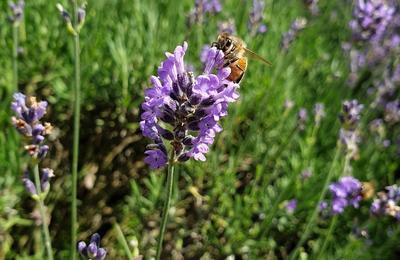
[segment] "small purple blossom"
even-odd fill
[[[13,95],[14,99],[11,105],[11,109],[15,112],[16,116],[12,118],[12,122],[15,128],[24,136],[31,142],[24,147],[32,157],[41,159],[45,157],[49,149],[48,146],[43,144],[46,135],[50,134],[52,127],[49,123],[45,123],[39,122],[46,113],[47,106],[47,102],[43,101],[38,102],[35,97],[31,97],[27,98],[23,93],[17,93]]]
[[[9,17],[10,22],[15,26],[18,26],[20,23],[23,17],[24,13],[25,2],[22,0],[17,1],[19,2],[13,3],[15,2],[10,2],[9,5],[10,11],[11,9],[11,14]]]
[[[301,175],[301,179],[304,181],[308,179],[312,176],[312,173],[311,169],[306,169],[302,171]]]
[[[292,214],[295,210],[297,207],[297,201],[296,199],[292,199],[288,201],[287,202],[285,206],[286,210],[289,214]]]
[[[364,107],[361,103],[360,105],[357,100],[352,100],[343,102],[342,111],[340,117],[343,128],[350,130],[354,130],[357,127],[361,117],[361,111],[362,111]]]
[[[188,46],[186,42],[181,46],[177,46],[173,54],[167,53],[167,58],[158,69],[158,77],[152,76],[151,81],[153,86],[145,91],[145,100],[142,106],[143,111],[140,124],[143,135],[153,140],[154,144],[148,146],[145,161],[152,169],[160,168],[166,165],[168,160],[166,140],[173,152],[173,160],[185,161],[191,158],[202,161],[206,160],[205,156],[217,133],[221,132],[222,128],[218,123],[221,118],[227,115],[228,104],[237,100],[239,96],[237,90],[239,86],[227,80],[231,69],[222,67],[223,53],[215,48],[208,48],[204,50],[202,57],[204,68],[204,73],[196,77],[192,73],[185,70],[184,57]]]
[[[302,17],[298,18],[297,17],[291,25],[290,28],[287,32],[282,35],[281,44],[281,49],[287,52],[291,44],[295,39],[300,31],[301,31],[306,27],[307,23],[307,19]]]
[[[253,0],[252,8],[250,12],[248,24],[248,28],[250,32],[251,35],[262,34],[266,32],[267,30],[267,26],[264,22],[265,17],[264,16],[265,2],[262,0]]]
[[[393,186],[387,186],[384,191],[378,192],[376,197],[373,202],[370,209],[371,213],[378,216],[386,215],[394,217],[398,220],[400,221],[400,187],[396,185],[391,185]]]
[[[355,208],[359,208],[359,203],[362,198],[361,194],[362,186],[361,182],[350,176],[346,176],[341,178],[338,182],[330,184],[329,188],[332,195],[331,208],[333,214],[339,214],[343,213],[344,209],[349,206],[351,206]]]
[[[305,125],[308,119],[308,113],[306,109],[304,108],[300,108],[300,109],[297,115],[297,121],[298,127],[300,130],[304,130],[305,129]]]
[[[312,15],[316,15],[319,14],[318,0],[304,0],[304,2],[306,5],[308,9],[311,13]]]
[[[353,14],[354,19],[350,23],[350,27],[353,31],[354,37],[361,40],[368,41],[372,41],[379,42],[384,35],[388,25],[395,14],[395,10],[394,6],[390,5],[389,1],[383,0],[357,0],[355,6]]]
[[[40,186],[41,191],[44,195],[48,192],[50,185],[50,181],[49,183],[50,178],[54,177],[53,169],[45,168],[41,169]],[[27,192],[32,195],[39,195],[33,180],[33,176],[29,176],[31,175],[29,171],[25,171],[25,172],[22,179],[24,186]]]
[[[101,239],[99,234],[96,233],[92,235],[89,245],[88,245],[83,241],[78,242],[77,247],[79,253],[86,259],[101,260],[105,259],[107,252],[104,248],[100,247],[100,241]]]
[[[219,33],[227,33],[231,35],[236,34],[236,28],[234,19],[228,19],[228,20],[221,22],[218,23],[218,29]]]
[[[188,25],[190,26],[194,24],[202,24],[204,20],[204,16],[209,13],[212,14],[218,13],[222,11],[222,6],[219,0],[196,0],[194,8],[190,11],[188,18]]]
[[[400,101],[398,100],[394,100],[394,101],[387,103],[385,107],[385,121],[391,123],[389,124],[394,124],[400,122]]]

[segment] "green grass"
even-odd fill
[[[334,156],[340,125],[338,118],[343,100],[355,98],[368,105],[372,99],[366,93],[369,81],[359,89],[351,89],[347,84],[349,60],[340,45],[351,38],[347,24],[352,14],[349,1],[320,1],[321,15],[312,17],[300,0],[280,1],[267,0],[265,14],[269,29],[267,34],[251,37],[247,29],[247,22],[251,1],[224,1],[222,13],[207,17],[205,24],[187,29],[186,16],[193,5],[192,1],[88,0],[86,23],[81,32],[81,90],[82,106],[78,196],[78,239],[88,240],[92,233],[99,232],[110,259],[124,259],[126,244],[117,242],[122,238],[113,225],[118,222],[131,250],[147,257],[155,256],[160,219],[166,188],[166,171],[150,171],[143,161],[143,152],[148,141],[141,136],[139,128],[139,107],[143,99],[143,90],[150,86],[149,77],[155,73],[166,52],[185,41],[189,44],[186,60],[200,70],[199,54],[203,45],[214,41],[217,35],[217,22],[231,17],[235,18],[238,35],[248,43],[248,47],[273,62],[272,68],[251,60],[240,90],[240,101],[230,107],[229,114],[223,121],[224,130],[217,138],[205,163],[191,161],[176,167],[171,208],[165,236],[163,256],[190,259],[223,259],[231,255],[245,259],[269,259],[286,258],[292,253],[301,237],[316,205]],[[74,82],[73,42],[65,29],[53,0],[27,1],[25,19],[19,38],[23,51],[18,60],[19,89],[49,101],[51,109],[45,119],[57,127],[50,139],[51,152],[42,164],[55,169],[55,176],[45,203],[52,215],[50,229],[56,259],[68,259],[70,236],[70,206],[69,202],[71,173],[73,109],[71,104]],[[0,259],[40,259],[42,241],[39,227],[30,215],[35,204],[24,191],[21,181],[22,171],[29,161],[23,152],[20,139],[11,126],[9,109],[13,90],[12,28],[4,22],[0,31],[0,127]],[[327,259],[392,259],[399,253],[399,229],[394,219],[373,218],[369,213],[370,200],[362,203],[360,209],[348,209],[337,218],[335,227],[329,231],[331,220],[318,217],[305,242],[299,249],[300,257]],[[353,175],[363,181],[374,181],[378,191],[395,182],[400,165],[393,146],[388,149],[379,148],[368,130],[368,124],[374,117],[374,111],[367,107],[361,122],[363,141],[360,148],[360,160],[351,162]],[[298,16],[308,17],[308,24],[286,54],[279,49],[281,36]],[[316,102],[324,102],[327,114],[318,129],[314,129],[312,110]],[[306,107],[310,115],[305,131],[296,131],[297,112],[300,107]],[[342,174],[345,153],[340,153],[332,174],[334,181]],[[298,199],[298,207],[293,214],[287,214],[284,208],[285,200]],[[369,239],[356,237],[353,232],[357,227],[369,229]],[[304,183],[299,176],[305,168],[312,168],[313,176]],[[7,2],[1,1],[0,21],[7,21]],[[294,109],[285,112],[282,105],[287,98],[295,101]],[[70,11],[69,1],[61,1]],[[325,240],[325,250],[320,252]]]

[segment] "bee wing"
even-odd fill
[[[247,48],[244,48],[245,52],[245,55],[250,58],[257,60],[258,60],[269,66],[272,66],[272,63],[260,56],[254,52]]]

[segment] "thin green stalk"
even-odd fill
[[[128,259],[131,260],[133,260],[134,259],[132,254],[129,248],[128,242],[127,241],[118,223],[115,222],[114,225],[114,227],[117,232],[119,242],[121,243],[124,248],[124,250]]]
[[[333,160],[331,164],[330,170],[326,176],[324,185],[319,197],[318,202],[308,222],[304,232],[303,232],[301,237],[292,254],[291,254],[289,259],[296,259],[299,250],[308,237],[310,233],[318,214],[319,208],[319,202],[321,202],[325,196],[330,182],[333,176],[334,171],[334,167],[339,156],[340,152],[340,148],[341,147],[337,146]]]
[[[44,201],[43,203],[44,198],[42,195],[39,173],[39,168],[38,164],[34,164],[34,176],[36,189],[38,194],[37,201],[39,205],[39,208],[42,221],[42,225],[45,241],[45,245],[48,257],[48,259],[53,260],[53,254],[50,235],[49,232],[47,220],[45,212],[45,208]]]
[[[174,168],[174,153],[172,153],[169,161],[167,177],[167,194],[162,213],[162,217],[160,231],[157,246],[156,260],[159,260],[161,255],[163,240],[167,222],[173,190]]]
[[[19,42],[18,33],[18,29],[19,27],[15,25],[12,26],[13,40],[13,81],[13,85],[14,87],[13,92],[16,91],[18,91],[18,48]]]
[[[327,246],[330,239],[332,233],[336,225],[338,218],[338,217],[339,216],[335,215],[332,220],[327,234],[324,241],[319,254],[318,255],[317,259],[322,259],[322,254],[325,250],[326,246]]]
[[[75,79],[74,102],[74,116],[73,139],[73,147],[72,170],[72,177],[71,208],[71,259],[76,260],[77,227],[77,182],[78,166],[79,144],[80,115],[80,46],[79,31],[74,36],[74,41]],[[78,5],[76,0],[73,1],[74,8],[75,20],[75,24],[77,24],[78,18]]]

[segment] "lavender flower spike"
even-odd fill
[[[12,14],[9,17],[10,22],[15,26],[18,26],[20,23],[23,17],[24,11],[25,3],[23,0],[19,0],[19,1],[15,3],[10,1],[9,6]]]
[[[288,201],[285,206],[286,207],[286,211],[290,214],[292,214],[295,210],[297,207],[297,201],[296,199],[292,199]]]
[[[302,17],[298,18],[297,17],[291,25],[290,29],[284,34],[283,35],[281,41],[281,46],[282,50],[287,51],[292,43],[295,39],[300,31],[301,31],[306,27],[307,23],[307,19]]]
[[[222,67],[223,53],[215,48],[208,48],[204,53],[204,73],[196,77],[190,72],[185,70],[184,57],[188,46],[186,42],[181,46],[177,46],[173,54],[166,53],[167,59],[160,66],[158,70],[158,77],[152,75],[151,80],[153,86],[145,91],[145,100],[142,105],[143,111],[140,124],[143,135],[155,142],[147,148],[145,161],[153,169],[161,168],[166,165],[168,156],[166,144],[173,152],[173,157],[179,161],[185,161],[191,158],[202,161],[206,160],[205,156],[217,133],[223,130],[218,123],[221,118],[227,115],[228,104],[237,100],[239,96],[236,91],[239,85],[227,80],[231,69]]]
[[[374,200],[371,206],[370,210],[372,214],[379,216],[388,215],[386,216],[391,216],[395,218],[399,221],[400,221],[400,187],[396,185],[394,185],[386,187],[386,191],[384,191],[378,192],[377,196]]]
[[[42,101],[38,102],[35,97],[27,97],[21,93],[14,94],[14,100],[11,105],[11,109],[15,112],[16,116],[12,118],[12,122],[15,128],[24,136],[31,141],[24,147],[33,158],[41,159],[45,157],[49,148],[48,146],[43,144],[46,135],[50,134],[52,127],[49,123],[44,123],[40,122],[41,118],[45,115],[47,107],[47,101]]]
[[[222,11],[222,6],[219,0],[197,0],[195,1],[195,5],[194,7],[189,14],[188,19],[188,25],[190,26],[197,23],[199,24],[203,23],[204,17],[207,13],[211,13],[212,14],[218,13]]]
[[[357,209],[362,198],[361,194],[362,186],[361,182],[350,176],[346,176],[341,178],[338,182],[334,183],[329,186],[329,190],[331,191],[332,196],[331,209],[334,214],[339,214],[343,212],[346,207],[351,206]]]
[[[89,245],[88,245],[83,241],[78,242],[77,247],[78,251],[81,255],[83,257],[86,259],[102,260],[105,259],[107,252],[104,248],[100,247],[100,239],[101,241],[100,234],[96,233],[92,235]]]
[[[261,34],[265,33],[267,30],[267,26],[263,22],[264,18],[264,14],[265,2],[262,0],[253,0],[253,3],[251,11],[249,16],[248,27],[252,35]]]

